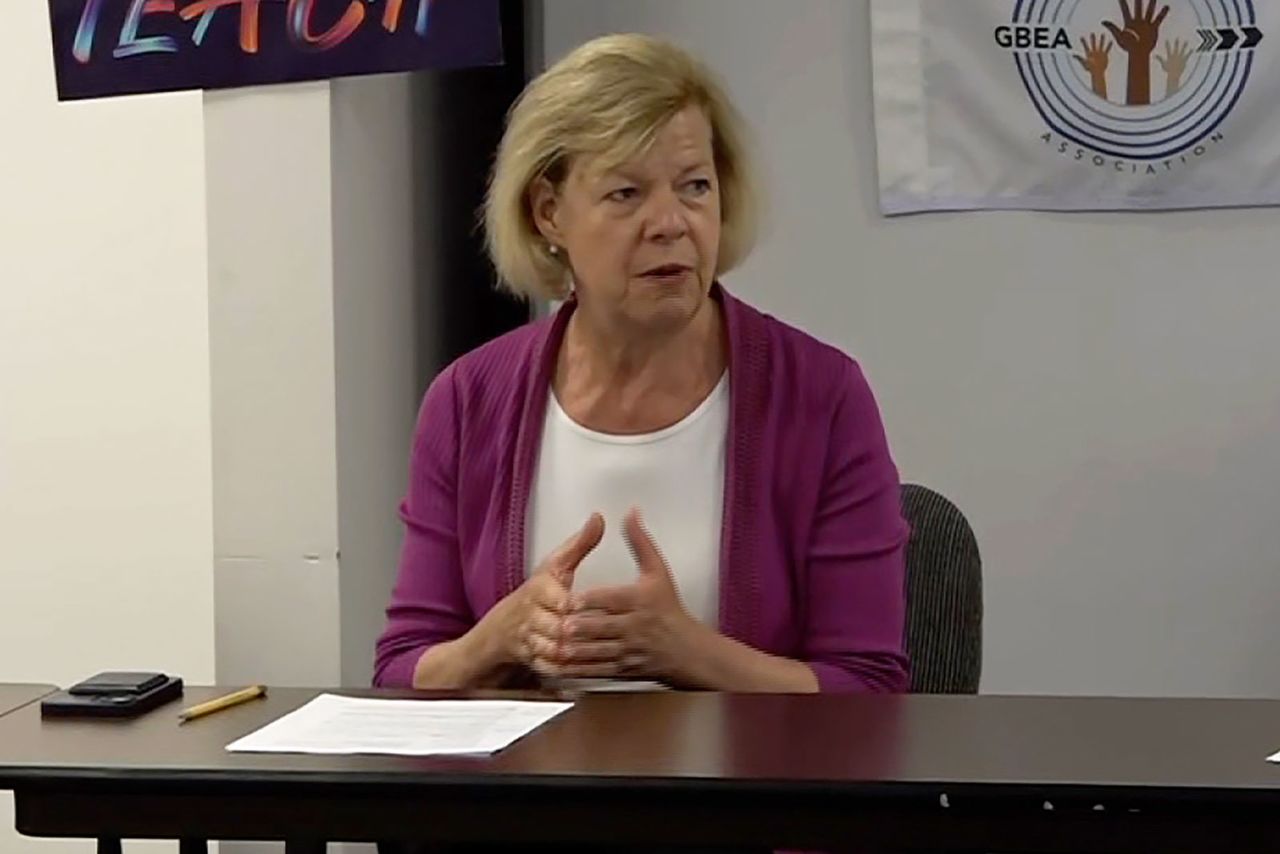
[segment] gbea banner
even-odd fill
[[[881,207],[888,214],[947,209],[1028,208],[1057,210],[1142,209],[1280,204],[1280,69],[1274,47],[1280,47],[1280,3],[1267,0],[872,0],[875,110],[879,151]]]
[[[369,73],[496,64],[502,61],[499,0],[49,0],[58,91],[61,100],[184,89],[213,88],[274,83]]]

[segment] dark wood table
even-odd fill
[[[729,696],[709,694],[597,695],[492,758],[337,757],[227,754],[224,745],[310,700],[316,691],[272,689],[270,697],[179,727],[174,704],[135,721],[41,720],[38,706],[26,706],[0,719],[0,788],[14,789],[18,831],[33,836],[293,840],[365,841],[396,838],[450,843],[751,846],[836,850],[912,850],[1056,852],[1280,852],[1280,768],[1264,761],[1280,744],[1280,702],[988,697]],[[184,704],[222,692],[188,688]]]
[[[0,683],[0,717],[10,712],[41,699],[57,690],[54,686],[38,684],[8,684]]]

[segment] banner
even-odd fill
[[[49,0],[59,100],[184,89],[215,88],[275,83],[370,73],[497,64],[503,60],[498,0]]]
[[[872,0],[873,72],[881,206],[886,215],[935,210],[985,209],[1104,210],[1270,205],[1280,203],[1280,3],[1275,0]]]

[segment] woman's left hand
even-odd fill
[[[635,584],[591,589],[575,596],[572,614],[565,619],[561,655],[565,670],[572,671],[578,658],[604,646],[614,651],[617,656],[613,663],[619,676],[655,679],[681,684],[689,681],[706,635],[715,633],[691,616],[681,603],[677,587],[664,557],[644,525],[638,510],[632,510],[625,519],[624,533],[636,562],[639,576]]]

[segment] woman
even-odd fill
[[[552,318],[525,326],[466,355],[437,376],[424,398],[413,443],[410,484],[401,511],[407,529],[399,573],[376,658],[376,685],[421,688],[479,688],[564,680],[647,680],[673,687],[740,692],[904,691],[909,683],[903,646],[905,525],[900,515],[898,482],[873,396],[850,358],[732,297],[718,280],[747,256],[754,236],[755,193],[737,115],[708,71],[680,50],[654,38],[625,34],[587,42],[533,82],[514,107],[496,161],[485,216],[490,253],[503,282],[517,292],[564,302]]]

